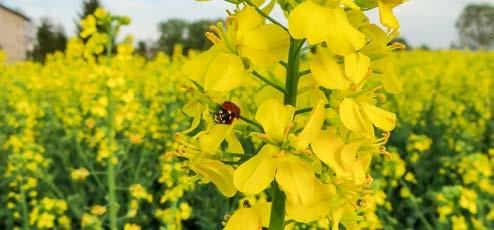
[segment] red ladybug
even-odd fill
[[[219,124],[228,124],[228,125],[232,123],[234,119],[239,119],[240,117],[240,108],[232,102],[228,101],[225,101],[221,106],[217,113],[214,114],[214,121]]]

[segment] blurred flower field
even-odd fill
[[[127,44],[121,44],[117,55],[112,58],[112,68],[83,59],[83,46],[74,39],[65,54],[58,53],[52,56],[44,66],[28,62],[11,65],[0,65],[0,160],[0,206],[0,227],[4,230],[22,226],[24,221],[33,229],[101,229],[106,226],[108,210],[106,206],[108,173],[105,166],[108,157],[107,122],[109,115],[114,116],[115,140],[112,145],[116,153],[111,160],[115,164],[116,198],[118,202],[119,225],[127,229],[145,229],[161,227],[165,229],[219,229],[224,216],[230,214],[246,199],[252,202],[267,197],[237,197],[232,201],[226,201],[211,185],[196,187],[185,173],[181,164],[166,154],[174,149],[175,133],[186,128],[189,119],[181,110],[188,97],[187,91],[192,87],[179,71],[186,57],[179,55],[171,57],[160,55],[154,60],[147,62],[141,57],[131,55],[132,47]],[[368,229],[394,228],[453,229],[492,229],[494,225],[494,156],[493,87],[494,54],[456,51],[413,51],[397,53],[394,58],[398,76],[404,83],[403,94],[388,96],[386,107],[401,117],[387,147],[392,157],[373,162],[374,193],[367,195],[363,219],[359,226]],[[295,229],[327,226],[323,220],[310,225],[296,225]],[[110,95],[114,100],[112,106],[107,102]],[[112,114],[108,114],[107,106],[115,110]],[[107,94],[106,87],[112,88],[111,95]]]
[[[402,50],[405,45],[391,41],[398,36],[399,25],[391,10],[404,1],[379,1],[374,4],[344,2],[349,8],[308,1],[295,5],[280,5],[288,14],[289,28],[268,17],[276,1],[259,8],[264,1],[244,0],[225,21],[211,27],[206,36],[214,45],[204,53],[184,49],[178,44],[171,56],[160,53],[152,60],[135,55],[132,36],[117,40],[120,27],[130,24],[130,18],[112,14],[100,8],[81,22],[84,41],[76,37],[68,42],[66,53],[53,53],[44,64],[31,62],[4,64],[5,55],[0,53],[0,222],[0,229],[243,229],[340,229],[479,229],[494,229],[494,56],[493,52]],[[363,11],[378,7],[382,22],[387,31],[372,23]],[[327,18],[334,22],[330,30],[322,31],[318,18]]]

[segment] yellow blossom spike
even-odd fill
[[[274,155],[280,151],[278,147],[271,145],[265,145],[260,151],[260,152],[246,162],[240,165],[236,170],[234,176],[234,184],[237,189],[242,192],[248,194],[256,194],[261,192],[269,186],[273,180],[275,176],[276,168],[276,161]]]
[[[255,118],[262,126],[266,134],[277,140],[282,141],[285,137],[285,132],[291,123],[294,115],[295,109],[294,107],[288,105],[284,105],[275,99],[270,99],[263,102],[259,107],[256,113]]]
[[[361,103],[363,111],[375,126],[385,131],[390,131],[394,129],[396,125],[396,115],[393,113],[382,109],[371,105],[365,102],[364,102],[362,103]]]
[[[326,113],[324,104],[324,100],[321,99],[314,108],[312,114],[306,123],[304,128],[300,134],[296,137],[295,144],[296,148],[301,150],[306,148],[318,135],[321,129],[325,119]]]
[[[316,81],[322,86],[329,89],[337,89],[344,90],[349,88],[350,82],[343,73],[342,68],[336,61],[331,53],[328,48],[321,48],[323,47],[317,49],[317,51],[310,63],[310,68],[313,76]]]
[[[365,133],[366,132],[370,129],[369,126],[369,122],[365,120],[360,111],[360,107],[354,99],[350,98],[345,98],[340,104],[339,108],[340,112],[340,117],[343,123],[349,130],[357,132],[361,132]]]
[[[234,167],[225,164],[220,161],[203,158],[199,158],[193,162],[190,166],[191,170],[204,177],[205,181],[213,183],[223,195],[227,197],[231,197],[235,195],[237,191],[233,183]]]

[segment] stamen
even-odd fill
[[[214,44],[219,44],[221,41],[215,34],[210,32],[206,32],[205,35],[205,37],[209,40]]]

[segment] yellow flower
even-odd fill
[[[396,124],[396,116],[395,114],[382,109],[372,105],[366,102],[358,102],[354,99],[350,98],[345,98],[340,104],[340,117],[343,123],[349,130],[357,132],[366,133],[373,133],[373,129],[372,124],[381,129],[385,131],[390,131],[394,129]]]
[[[98,216],[100,216],[106,213],[107,210],[106,207],[99,205],[95,205],[91,207],[91,214]]]
[[[331,168],[336,174],[337,178],[348,179],[353,179],[355,184],[359,184],[366,183],[366,173],[371,161],[371,155],[368,153],[357,157],[357,152],[361,144],[357,143],[351,143],[345,144],[343,140],[337,135],[336,128],[330,128],[330,129],[322,131],[312,144],[312,148],[317,157]]]
[[[273,98],[265,101],[258,109],[256,115],[256,119],[262,126],[265,132],[265,137],[273,143],[265,145],[256,155],[241,165],[235,170],[234,179],[234,185],[240,191],[247,194],[256,194],[261,192],[269,186],[274,178],[287,196],[287,201],[294,210],[298,208],[305,208],[305,210],[311,210],[302,217],[297,219],[306,222],[315,220],[323,214],[327,213],[329,207],[324,202],[321,209],[310,209],[318,203],[314,200],[320,201],[326,199],[318,196],[325,193],[317,193],[318,181],[314,174],[314,170],[296,154],[297,150],[303,151],[318,135],[325,118],[325,111],[323,101],[321,101],[317,104],[304,129],[296,136],[293,134],[288,134],[294,113],[294,107],[283,105]],[[282,143],[288,141],[293,149],[283,149],[274,143]]]
[[[85,168],[80,168],[78,169],[72,170],[71,174],[71,178],[74,180],[77,180],[82,181],[86,179],[90,174],[88,170]]]
[[[124,230],[141,230],[141,227],[139,225],[130,223],[126,223],[124,226]]]
[[[265,19],[250,6],[244,6],[241,10],[235,13],[227,23],[226,28],[222,23],[218,23],[217,26],[211,27],[214,33],[208,32],[205,36],[214,43],[214,46],[206,52],[195,57],[185,63],[182,70],[184,74],[192,80],[203,86],[205,91],[210,92],[227,92],[240,86],[249,77],[249,73],[246,69],[243,58],[248,59],[253,66],[269,67],[274,65],[280,61],[286,59],[288,54],[289,38],[288,33],[278,26],[273,24],[265,24]]]
[[[54,226],[54,224],[55,216],[47,212],[44,212],[38,217],[36,225],[37,227],[37,228],[41,229],[46,228],[53,228]]]
[[[462,216],[452,216],[451,219],[452,225],[452,229],[455,230],[467,230],[468,228],[468,226],[464,217]]]
[[[225,225],[225,230],[236,230],[240,229],[245,230],[257,230],[269,227],[270,211],[271,207],[271,203],[260,203],[254,205],[250,207],[241,208],[234,212],[234,213],[229,219],[226,226]]]
[[[292,10],[288,18],[289,29],[290,33],[294,38],[299,39],[306,38],[309,44],[316,44],[326,42],[331,51],[336,54],[345,56],[361,49],[365,44],[365,35],[359,31],[350,24],[348,20],[345,12],[342,8],[320,5],[309,0],[302,3]]]

